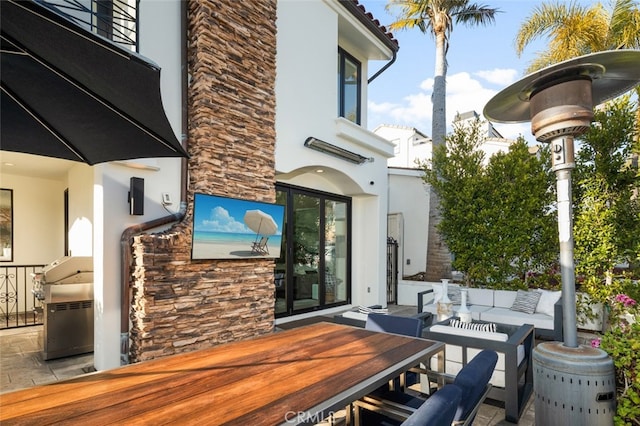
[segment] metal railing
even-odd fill
[[[15,328],[43,324],[42,307],[42,303],[35,297],[31,291],[33,283],[31,274],[41,272],[45,265],[4,265],[0,267],[0,329],[7,328]]]
[[[139,0],[35,0],[56,11],[81,26],[91,31],[126,47],[138,50],[137,34],[138,30],[137,5]]]

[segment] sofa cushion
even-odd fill
[[[454,304],[461,304],[461,294],[459,285],[453,284],[448,284],[447,294],[450,300]],[[443,285],[440,283],[433,283],[432,287],[434,294],[434,298],[433,303],[437,303],[442,299],[442,295]]]
[[[512,310],[508,308],[492,308],[480,314],[480,320],[485,321],[492,322],[515,325],[532,324],[536,328],[551,330],[554,330],[554,318],[547,315],[539,313],[529,314]]]
[[[537,329],[550,330],[554,330],[554,318],[555,312],[551,312],[551,316],[546,312],[535,312],[531,315],[516,311],[510,309],[517,295],[517,291],[485,289],[470,288],[468,295],[468,308],[471,312],[472,320],[476,321],[480,320],[489,322],[493,322],[519,326],[525,324],[533,324]],[[428,312],[437,316],[437,305],[434,301],[423,305],[422,312]],[[460,306],[453,305],[453,310],[456,315],[459,310]],[[536,309],[543,306],[539,301]],[[491,303],[496,305],[485,305],[485,303]],[[437,283],[433,286],[442,286]]]
[[[554,317],[554,305],[557,303],[561,296],[561,291],[552,291],[540,289],[535,290],[541,293],[541,295],[536,308],[535,312],[545,314]]]
[[[494,303],[494,290],[490,289],[486,289],[468,288],[468,305],[481,305],[486,306],[493,307]]]
[[[428,330],[435,332],[446,334],[460,335],[469,337],[482,338],[489,340],[502,341],[506,342],[509,336],[505,333],[495,333],[461,329],[454,327],[443,325],[434,325]],[[446,353],[445,374],[455,375],[462,369],[463,365],[462,363],[463,359],[462,347],[450,344],[446,344],[445,354]],[[490,381],[494,386],[501,387],[505,387],[505,378],[504,374],[505,366],[505,358],[504,353],[498,351],[498,360]],[[517,346],[517,364],[520,365],[525,355],[524,345]],[[467,350],[467,362],[479,353],[482,349],[469,347]],[[438,369],[437,357],[433,357],[430,364],[432,369]]]
[[[504,342],[508,340],[508,334],[504,333],[497,333],[476,330],[472,330],[460,328],[437,324],[428,329],[432,332],[470,337],[479,338],[496,341],[500,341]]]
[[[455,375],[463,368],[462,359],[462,347],[455,345],[446,344],[446,352],[445,373],[449,375]],[[505,358],[504,353],[498,351],[498,361],[490,381],[494,386],[501,387],[505,387],[505,378],[504,374],[505,368]],[[519,366],[525,355],[525,350],[524,345],[518,345],[517,350],[517,362]],[[471,359],[482,350],[481,349],[471,348],[467,348],[467,360]],[[431,361],[431,369],[437,370],[438,366],[437,360],[434,356]]]
[[[469,305],[468,308],[472,315],[472,320],[480,320],[481,314],[486,311],[493,308],[491,306],[473,305]],[[437,306],[434,302],[423,306],[422,312],[429,312],[437,316]],[[454,305],[453,308],[455,314],[459,311],[460,307],[458,304],[458,306]]]
[[[500,308],[510,308],[513,304],[516,297],[517,291],[499,290],[494,290],[494,302],[493,306]]]
[[[453,286],[449,285],[448,288],[448,296],[451,301],[454,305],[459,305],[462,303],[462,299],[461,290],[459,286]]]
[[[532,291],[518,290],[514,301],[510,309],[514,311],[523,312],[528,314],[532,314],[535,312],[541,293],[537,291]]]

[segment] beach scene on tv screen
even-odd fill
[[[192,258],[200,259],[245,258],[252,257],[275,258],[280,257],[284,216],[284,209],[283,205],[222,197],[196,193],[194,201],[194,212]]]

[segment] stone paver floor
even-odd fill
[[[93,370],[93,357],[92,353],[45,361],[42,354],[43,325],[21,328],[0,330],[0,392],[6,392],[54,382],[74,377],[89,372]]]

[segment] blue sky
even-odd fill
[[[276,235],[281,235],[283,227],[283,218],[284,207],[281,205],[264,203],[202,194],[197,193],[195,196],[194,226],[196,231],[239,233],[254,233],[244,224],[243,219],[247,210],[253,210],[258,209],[272,216],[278,226],[278,230]]]
[[[497,93],[525,75],[524,71],[537,52],[545,48],[546,40],[542,39],[528,46],[522,56],[518,57],[515,51],[515,38],[520,26],[536,6],[542,4],[542,0],[477,0],[477,3],[500,9],[493,25],[470,27],[461,24],[455,25],[450,38],[450,47],[447,56],[448,65],[447,78],[447,122],[450,127],[454,114],[474,110],[481,115],[485,104]],[[368,86],[368,127],[371,131],[378,125],[389,124],[413,127],[431,136],[431,114],[432,108],[430,99],[434,74],[435,42],[431,36],[414,29],[393,32],[400,46],[396,62]],[[528,123],[506,124],[494,123],[495,128],[505,137],[514,138],[522,134],[530,144],[536,144]],[[359,0],[360,4],[385,26],[394,21],[394,16],[385,11],[386,0]],[[373,75],[385,63],[381,61],[370,64],[369,76]],[[581,4],[589,5],[597,2],[584,0]]]

